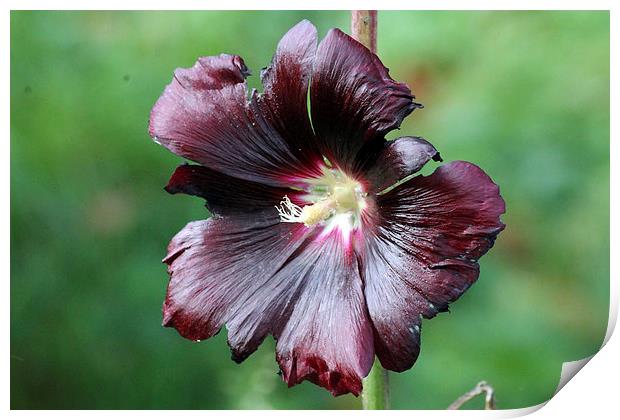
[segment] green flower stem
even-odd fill
[[[363,379],[362,404],[364,410],[380,410],[389,409],[389,397],[388,374],[386,370],[382,368],[378,360],[376,360],[370,372],[367,377]]]
[[[381,367],[380,363],[376,360],[370,372],[367,377],[363,379],[362,404],[364,410],[378,410],[389,409],[388,388],[388,375],[386,370]],[[372,52],[376,54],[377,42],[377,11],[369,10],[353,10],[351,13],[351,33],[354,38],[365,46]]]
[[[376,54],[377,42],[377,10],[353,10],[351,13],[351,36],[367,47],[372,52]]]

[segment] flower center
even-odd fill
[[[308,227],[331,221],[347,222],[350,228],[359,225],[361,212],[366,206],[365,198],[366,194],[363,190],[362,185],[339,170],[324,167],[323,176],[305,181],[307,185],[306,192],[299,197],[310,204],[301,207],[293,203],[286,195],[281,202],[280,206],[276,206],[282,222],[291,223],[302,223]]]

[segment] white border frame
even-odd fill
[[[3,133],[1,170],[3,174],[1,197],[10,197],[10,77],[10,10],[46,9],[113,10],[216,10],[225,5],[227,10],[283,9],[312,10],[347,10],[352,9],[413,10],[610,10],[611,30],[611,85],[611,117],[610,160],[611,166],[610,215],[619,214],[617,182],[619,173],[616,167],[619,152],[617,111],[618,105],[618,77],[620,70],[618,63],[620,2],[599,0],[579,1],[528,0],[499,2],[486,0],[464,2],[455,0],[437,1],[415,1],[411,2],[391,0],[375,1],[344,1],[324,0],[288,2],[278,1],[267,2],[244,0],[223,3],[193,0],[158,1],[96,0],[86,3],[73,0],[65,0],[52,2],[27,0],[21,2],[11,0],[3,2],[5,10],[1,18],[0,41],[3,59],[0,68],[3,75],[0,93],[1,100],[0,125]],[[438,411],[418,410],[413,413],[405,411],[390,411],[390,416],[406,418],[425,419],[457,418],[462,419],[511,418],[533,413],[533,418],[540,419],[593,416],[608,418],[610,413],[617,413],[617,385],[619,370],[620,340],[612,335],[618,315],[618,223],[611,217],[611,235],[610,310],[608,327],[602,349],[591,358],[564,364],[558,394],[547,403],[522,409],[489,411]],[[2,312],[7,329],[2,341],[3,356],[0,360],[3,376],[0,387],[2,404],[8,412],[10,405],[10,346],[9,342],[10,316],[10,205],[2,205],[4,216],[1,226],[3,266],[6,274],[4,285]],[[199,411],[116,411],[114,415],[120,418],[132,418],[167,419],[171,416],[200,419],[213,416],[239,417],[248,415],[272,419],[287,418],[292,415],[303,420],[317,415],[311,411],[211,411],[207,414]],[[52,418],[80,418],[86,414],[80,411],[10,411],[12,417],[26,418],[42,415]],[[383,416],[386,412],[355,411],[341,412],[325,411],[320,415],[330,417],[352,417],[365,418]],[[88,411],[89,416],[102,419],[110,415],[104,411]],[[577,380],[569,381],[581,369]]]

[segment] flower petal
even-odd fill
[[[294,150],[304,150],[302,157],[308,160],[308,165],[321,160],[322,156],[317,148],[308,112],[308,89],[317,46],[317,30],[309,21],[303,20],[287,32],[280,41],[270,66],[261,72],[261,78],[264,88],[264,93],[259,96],[259,103],[264,114],[273,116],[274,126],[289,143]]]
[[[183,337],[198,341],[213,336],[225,324],[228,329],[228,340],[235,361],[240,362],[256,350],[267,334],[273,334],[277,341],[277,358],[283,372],[283,379],[291,386],[307,379],[326,388],[336,395],[348,392],[358,395],[361,390],[361,379],[369,372],[374,356],[372,327],[366,311],[362,287],[355,258],[351,253],[346,253],[338,236],[323,237],[300,224],[279,223],[265,211],[248,218],[217,218],[191,223],[172,240],[166,261],[171,277],[164,308],[164,325],[175,327]]]
[[[377,157],[372,166],[367,173],[365,177],[370,184],[368,191],[379,192],[393,185],[397,182],[419,171],[429,160],[442,161],[439,153],[431,143],[420,137],[411,137],[407,136],[398,138],[393,141],[387,141],[379,152]]]
[[[403,263],[399,258],[394,258],[399,254],[396,246],[380,238],[368,242],[364,251],[364,262],[365,294],[369,312],[375,331],[375,338],[374,343],[375,351],[383,367],[390,370],[399,372],[409,369],[414,363],[418,356],[420,348],[421,313],[430,318],[436,314],[430,303],[421,295],[414,285],[414,280],[404,276],[401,271]]]
[[[478,259],[490,249],[496,237],[505,226],[499,219],[506,209],[498,188],[480,168],[468,162],[452,162],[441,167],[428,177],[418,176],[383,195],[378,196],[379,219],[375,226],[374,238],[367,237],[363,254],[365,261],[365,294],[370,315],[376,331],[375,344],[377,355],[386,368],[398,371],[406,370],[412,366],[419,350],[419,316],[432,317],[439,311],[444,311],[474,283],[479,273]]]
[[[249,99],[245,79],[249,72],[242,59],[237,56],[224,54],[217,56],[200,58],[192,68],[175,70],[175,76],[153,108],[148,131],[155,141],[165,146],[174,153],[222,173],[246,180],[280,186],[288,183],[287,179],[291,177],[308,176],[318,173],[319,169],[308,166],[308,158],[300,142],[288,141],[278,129],[281,123],[274,121],[275,115],[263,111],[266,106],[259,104],[259,96],[254,90]]]
[[[339,232],[334,232],[327,237],[314,241],[282,275],[296,277],[304,284],[289,320],[281,334],[277,338],[277,359],[283,373],[283,379],[291,386],[307,379],[327,389],[336,396],[350,392],[357,396],[362,390],[361,380],[370,371],[374,358],[372,326],[368,318],[356,257],[343,246]]]
[[[291,189],[272,187],[262,184],[243,180],[225,175],[202,166],[185,164],[177,167],[164,190],[172,194],[180,193],[197,196],[207,200],[207,207],[211,212],[219,215],[250,214],[268,208],[273,209],[282,199],[286,195],[291,193]]]
[[[333,162],[345,167],[353,165],[356,154],[368,142],[375,139],[400,126],[403,119],[420,105],[413,102],[414,96],[405,84],[395,82],[388,74],[388,70],[381,62],[378,57],[357,41],[337,29],[332,29],[319,45],[310,90],[312,120],[315,131],[323,148],[323,153]]]
[[[266,282],[280,269],[303,242],[307,234],[303,225],[281,224],[274,210],[254,214],[250,217],[215,217],[208,220],[190,223],[173,238],[164,261],[169,266],[170,280],[163,310],[165,326],[175,327],[182,336],[194,340],[206,339],[217,333],[224,324],[246,305],[255,304],[253,296],[260,295],[260,290],[266,286]],[[263,313],[268,320],[272,313]]]

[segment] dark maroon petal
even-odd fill
[[[499,219],[506,209],[497,186],[479,167],[466,162],[452,162],[440,167],[430,177],[418,176],[383,195],[377,196],[378,216],[375,226],[374,238],[368,235],[363,253],[365,261],[365,294],[370,315],[376,331],[375,344],[377,355],[386,368],[398,371],[406,370],[413,365],[419,350],[419,316],[432,317],[439,311],[447,310],[448,305],[462,295],[478,277],[479,271],[477,260],[491,248],[497,235],[505,226]]]
[[[311,234],[271,279],[253,293],[252,302],[243,306],[227,324],[229,331],[229,341],[236,360],[242,360],[252,352],[268,331],[277,339],[276,355],[284,380],[290,387],[307,379],[326,388],[335,395],[347,393],[359,394],[361,390],[361,379],[368,374],[374,358],[372,329],[365,306],[362,285],[354,255],[343,247],[339,235],[324,237]]]
[[[367,242],[364,254],[364,262],[365,294],[369,312],[375,331],[374,347],[383,367],[390,370],[399,372],[409,369],[418,357],[420,346],[421,313],[431,318],[436,312],[430,304],[415,287],[414,280],[404,275],[400,270],[404,270],[403,263],[398,255],[402,255],[402,251],[395,245],[380,238]]]
[[[404,118],[420,105],[413,102],[414,96],[405,84],[395,82],[388,74],[388,70],[381,62],[378,57],[361,44],[337,29],[332,29],[318,47],[310,92],[313,127],[323,147],[323,153],[331,160],[342,166],[352,165],[358,151],[368,142],[398,127]]]
[[[271,286],[266,284],[303,242],[309,231],[299,224],[288,224],[280,223],[274,208],[274,212],[264,211],[245,218],[215,217],[208,220],[190,223],[172,239],[164,262],[169,265],[170,281],[163,311],[163,325],[175,327],[183,337],[194,340],[205,339],[213,335],[247,305],[257,305],[256,298]],[[256,338],[252,352],[264,338],[263,334]],[[268,311],[260,315],[270,319],[274,317],[274,313]],[[280,296],[270,296],[274,300]]]
[[[281,223],[265,210],[248,218],[217,218],[191,223],[171,241],[166,259],[171,277],[164,308],[164,325],[175,327],[182,336],[194,340],[206,339],[217,333],[225,323],[229,334],[228,339],[235,361],[240,362],[256,350],[268,333],[277,338],[277,358],[283,372],[283,378],[290,386],[307,379],[326,388],[336,395],[348,392],[358,395],[361,389],[361,378],[367,375],[374,357],[372,328],[365,307],[362,286],[355,257],[341,245],[340,238],[332,236],[322,237],[300,224]]]
[[[370,185],[369,191],[379,192],[391,186],[397,182],[419,171],[429,160],[440,161],[442,160],[439,153],[431,143],[420,137],[407,137],[399,137],[395,140],[386,142],[380,151],[376,160],[365,176]]]
[[[339,395],[350,392],[357,396],[362,390],[361,379],[367,375],[374,361],[373,335],[364,300],[363,287],[355,256],[343,246],[339,234],[332,234],[326,238],[316,239],[281,275],[296,278],[304,285],[284,330],[277,337],[277,359],[282,371],[284,380],[291,386],[305,380],[309,380],[327,389],[335,395]]]
[[[207,200],[207,208],[213,213],[221,215],[244,214],[250,214],[267,208],[272,209],[281,201],[284,196],[292,194],[290,189],[278,188],[243,180],[225,175],[202,166],[185,164],[177,167],[164,190],[172,194],[181,193],[201,197]]]
[[[240,57],[223,54],[216,57],[201,57],[191,69],[176,69],[173,81],[168,85],[151,112],[149,131],[153,138],[176,154],[228,175],[243,179],[278,186],[288,183],[287,179],[293,177],[313,175],[318,169],[309,166],[307,154],[298,141],[293,148],[277,128],[282,123],[274,121],[275,116],[261,108],[258,94],[254,90],[249,99],[245,79],[249,71]]]
[[[303,20],[287,32],[280,41],[270,66],[261,73],[261,78],[264,88],[264,93],[258,97],[262,112],[267,115],[272,115],[274,126],[289,143],[294,150],[302,149],[305,153],[301,156],[309,160],[308,165],[323,158],[315,145],[314,136],[308,112],[308,89],[317,46],[317,30],[308,20]]]

